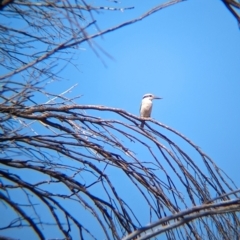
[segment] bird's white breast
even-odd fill
[[[150,117],[152,108],[152,102],[151,100],[146,98],[147,99],[143,99],[142,102],[140,112],[141,117]]]

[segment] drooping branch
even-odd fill
[[[181,2],[184,0],[172,0],[149,10],[138,17],[101,31],[93,14],[97,11],[123,11],[133,9],[132,7],[93,6],[83,1],[2,1],[0,5],[0,13],[4,21],[0,28],[0,49],[3,57],[0,63],[3,70],[0,89],[0,199],[4,206],[1,210],[6,211],[12,218],[9,222],[0,224],[0,232],[15,228],[29,229],[41,239],[53,238],[46,229],[53,226],[57,231],[57,237],[67,239],[73,238],[77,234],[80,239],[99,239],[99,232],[107,239],[120,239],[127,235],[135,237],[140,234],[144,238],[145,231],[152,228],[158,219],[156,234],[165,233],[169,239],[200,238],[205,235],[210,239],[226,238],[228,236],[239,237],[239,213],[239,193],[233,181],[196,145],[180,133],[164,124],[152,119],[146,119],[145,129],[138,128],[142,119],[124,110],[102,106],[77,104],[79,96],[72,98],[66,97],[76,85],[58,95],[47,90],[47,79],[53,81],[60,78],[59,72],[72,61],[78,47],[84,42],[88,42],[94,52],[98,54],[92,42],[93,39],[139,21],[165,8]],[[22,28],[7,25],[9,19],[15,19]],[[44,103],[37,98],[35,94],[52,99]],[[136,203],[141,204],[141,213],[130,199],[133,195]],[[223,1],[229,6],[240,7],[233,1]],[[143,228],[148,222],[152,223],[149,228]],[[106,113],[108,118],[99,117]],[[93,25],[97,32],[92,31]],[[61,61],[62,65],[55,68]]]
[[[133,232],[139,235],[146,223],[134,209],[133,205],[121,192],[121,187],[111,173],[115,172],[128,187],[132,193],[136,194],[148,213],[150,223],[162,218],[163,223],[169,221],[169,215],[175,221],[184,210],[196,206],[204,207],[207,202],[211,202],[217,196],[220,202],[230,202],[231,198],[228,193],[233,191],[237,188],[228,176],[196,145],[177,131],[153,119],[145,119],[146,123],[143,129],[139,127],[142,119],[124,110],[102,106],[73,104],[73,100],[66,97],[68,90],[58,96],[53,94],[53,99],[44,104],[33,104],[30,97],[33,90],[46,94],[43,90],[32,83],[28,87],[8,82],[4,88],[0,110],[1,118],[0,127],[3,132],[0,136],[2,155],[0,161],[1,169],[2,188],[10,197],[18,188],[25,197],[28,204],[18,206],[26,216],[30,216],[32,211],[36,217],[35,225],[51,225],[55,224],[64,238],[71,236],[72,229],[77,228],[83,239],[94,234],[85,223],[78,219],[75,213],[64,204],[65,201],[72,202],[81,213],[88,212],[95,223],[101,230],[107,239],[119,239]],[[171,239],[179,239],[179,234],[199,238],[203,234],[213,237],[229,234],[236,235],[234,228],[239,225],[237,212],[238,207],[230,214],[223,212],[217,218],[207,211],[203,208],[203,215],[196,215],[194,223],[192,216],[160,229],[158,234],[162,233],[171,234]],[[48,221],[40,216],[36,203],[40,202],[50,214]],[[34,173],[38,180],[31,182],[21,173],[21,169]],[[104,112],[109,114],[109,119],[97,117]],[[232,196],[239,201],[239,192],[234,192]],[[34,202],[28,200],[30,195],[34,196]],[[222,223],[228,230],[222,230]],[[210,218],[202,218],[210,214]]]
[[[240,199],[239,199],[225,201],[223,202],[211,204],[204,204],[200,206],[194,207],[190,209],[181,211],[180,213],[172,215],[168,217],[163,218],[138,230],[123,238],[123,240],[127,240],[136,239],[142,240],[146,240],[163,233],[183,225],[187,223],[203,217],[225,213],[238,212],[240,211]],[[240,223],[238,218],[236,224],[235,231],[236,229],[236,235],[238,235],[238,230]],[[229,238],[229,234],[224,237]]]

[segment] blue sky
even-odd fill
[[[108,34],[94,40],[102,49],[112,56],[113,60],[98,51],[106,66],[101,61],[95,54],[87,43],[81,44],[81,50],[76,54],[73,62],[79,69],[69,64],[60,75],[68,81],[54,83],[50,86],[56,93],[60,93],[78,82],[78,86],[71,92],[71,96],[84,95],[78,100],[78,104],[88,104],[105,105],[111,107],[121,108],[138,116],[140,103],[143,94],[150,92],[164,98],[155,102],[152,117],[157,120],[177,130],[190,139],[214,160],[218,166],[224,170],[235,182],[239,187],[240,183],[239,171],[240,143],[239,139],[240,133],[240,80],[239,76],[240,62],[240,33],[236,20],[220,1],[212,0],[189,0],[164,9],[141,21]],[[152,7],[157,5],[160,1],[120,1],[123,6],[135,6],[135,9],[122,12],[106,12],[94,15],[98,21],[98,25],[102,30],[140,15]],[[110,2],[102,1],[96,1],[96,5],[110,5]],[[100,112],[99,117],[106,116]],[[92,33],[97,31],[93,26]],[[112,174],[117,174],[113,170]]]

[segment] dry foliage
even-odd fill
[[[148,11],[140,17],[105,30],[100,30],[92,14],[96,11],[125,11],[133,8],[99,7],[92,6],[83,1],[1,1],[1,13],[4,23],[0,27],[0,47],[2,55],[1,67],[4,73],[0,78],[0,135],[1,149],[0,162],[1,210],[7,217],[0,225],[0,230],[4,236],[19,237],[18,233],[12,236],[13,229],[29,229],[40,239],[70,239],[76,237],[80,239],[99,239],[99,234],[106,239],[146,239],[164,233],[168,239],[237,239],[240,235],[239,211],[240,205],[239,191],[231,180],[201,149],[180,133],[161,123],[151,119],[146,122],[144,130],[139,127],[141,119],[123,110],[103,106],[83,105],[77,104],[79,97],[73,98],[68,96],[75,86],[58,95],[53,94],[49,89],[49,81],[60,80],[60,70],[70,62],[80,44],[87,41],[98,56],[96,46],[92,43],[92,39],[143,19],[157,11],[182,1],[178,0],[162,4]],[[19,29],[7,24],[9,19],[19,19]],[[86,31],[94,25],[99,31],[91,35]],[[55,67],[61,61],[62,66]],[[42,101],[48,97],[48,102]]]

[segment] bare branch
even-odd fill
[[[229,213],[233,212],[240,211],[240,202],[239,198],[234,200],[231,200],[218,203],[210,204],[206,204],[186,210],[184,210],[177,214],[167,217],[161,219],[154,223],[150,224],[147,226],[137,230],[123,239],[124,240],[137,239],[146,240],[158,235],[164,232],[171,230],[194,220],[199,219],[202,217],[214,215],[218,214]],[[238,226],[240,223],[238,221]]]
[[[93,42],[93,39],[139,21],[165,8],[184,1],[174,0],[160,4],[136,18],[102,30],[97,24],[94,13],[102,11],[116,11],[116,13],[132,9],[132,7],[95,6],[83,1],[1,1],[0,12],[3,22],[0,28],[0,46],[1,56],[0,63],[2,71],[0,90],[0,187],[1,209],[13,218],[0,224],[1,235],[5,236],[8,230],[19,228],[27,232],[32,231],[39,239],[52,239],[47,229],[52,228],[57,231],[54,239],[70,239],[77,235],[79,239],[99,239],[99,232],[107,239],[136,238],[143,239],[163,233],[170,239],[202,239],[202,235],[208,239],[239,239],[239,233],[239,190],[233,181],[196,144],[174,129],[153,119],[145,119],[145,129],[139,127],[142,119],[122,109],[96,105],[79,105],[76,100],[82,96],[68,97],[77,84],[58,94],[50,91],[49,84],[57,80],[62,80],[59,73],[70,63],[74,66],[74,58],[79,52],[82,43],[87,42],[100,59],[99,48],[106,56],[111,56]],[[132,195],[141,206],[143,213],[136,209],[133,201],[129,200]],[[224,1],[227,7],[240,7],[233,1]],[[106,111],[108,119],[102,117]],[[148,221],[150,226],[144,227]]]

